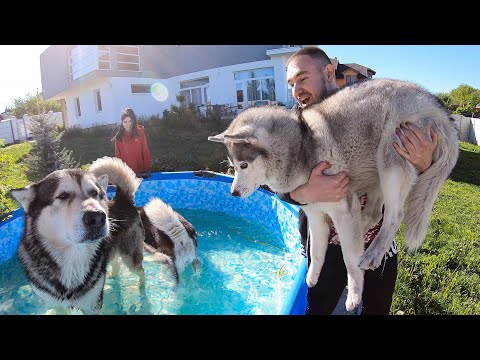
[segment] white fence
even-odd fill
[[[463,116],[459,114],[451,114],[459,131],[459,140],[469,142],[476,145],[480,145],[480,118],[472,118]]]
[[[0,139],[4,139],[4,145],[12,144],[17,142],[24,141],[31,138],[31,134],[29,130],[29,126],[32,118],[28,115],[24,115],[22,119],[18,119],[14,117],[4,120],[0,120]],[[54,122],[59,125],[63,125],[63,117],[61,112],[49,112],[47,116],[49,120]]]

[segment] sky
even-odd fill
[[[356,63],[370,68],[376,72],[375,78],[381,77],[412,81],[424,87],[433,93],[444,92],[449,92],[462,84],[467,84],[480,90],[480,45],[318,45],[332,58],[336,56],[341,63]],[[27,93],[34,94],[42,91],[40,68],[40,55],[49,45],[0,45],[0,113],[13,104],[13,100],[20,97],[25,98]]]

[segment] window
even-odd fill
[[[97,45],[79,45],[71,50],[69,67],[70,71],[70,80],[72,81],[97,69],[99,65],[96,63],[97,49]]]
[[[110,70],[110,50],[109,46],[103,45],[80,45],[73,48],[70,54],[69,61],[70,81],[75,80],[95,70]]]
[[[241,83],[236,83],[236,89],[237,101],[237,105],[238,109],[243,109],[244,99],[244,95],[243,84]]]
[[[354,75],[346,75],[346,84],[352,84],[356,82],[356,76]]]
[[[131,90],[132,94],[150,94],[151,92],[151,85],[149,84],[131,84]]]
[[[80,101],[78,97],[74,99],[75,108],[76,116],[79,117],[81,116],[81,112]]]
[[[101,112],[102,110],[102,106],[100,90],[98,89],[96,90],[94,90],[94,96],[95,108],[97,112]]]
[[[274,71],[273,66],[269,68],[264,68],[235,72],[234,75],[235,80],[237,80],[236,84],[237,96],[237,103],[240,107],[239,99],[243,101],[243,89],[246,89],[248,106],[256,106],[270,104],[276,101],[275,88]]]
[[[98,48],[98,68],[102,70],[110,70],[111,66],[110,59],[110,47],[105,45],[99,45]]]
[[[122,46],[118,46],[117,51],[117,69],[123,71],[140,71],[139,60],[139,46],[123,45]]]
[[[207,105],[208,101],[208,96],[209,78],[208,77],[180,82],[180,93],[185,99],[185,103],[188,107],[192,102],[196,108],[202,105]]]

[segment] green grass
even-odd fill
[[[32,145],[28,142],[16,144],[4,148],[0,148],[0,214],[11,211],[18,207],[17,203],[8,195],[8,191],[12,189],[25,187],[29,182],[25,173],[26,172],[26,168],[22,161],[32,148]]]
[[[462,142],[460,157],[449,179],[444,185],[434,206],[426,239],[418,252],[412,255],[406,254],[403,241],[403,226],[397,237],[399,244],[399,271],[391,311],[392,315],[402,310],[405,314],[480,314],[480,147]]]
[[[398,276],[391,311],[392,315],[402,310],[405,314],[480,314],[480,146],[462,142],[459,160],[449,179],[443,186],[435,203],[427,236],[420,250],[412,255],[406,254],[403,242],[403,225],[397,236],[399,247],[399,259]],[[152,171],[188,171],[209,168],[214,171],[223,172],[227,169],[224,164],[219,163],[226,158],[225,146],[207,141],[207,137],[222,131],[226,128],[226,124],[203,126],[194,129],[151,122],[145,124],[148,141],[153,161]],[[114,146],[110,140],[116,130],[98,130],[86,135],[78,131],[67,133],[62,140],[62,145],[72,150],[75,157],[85,166],[100,156],[114,156]],[[0,167],[0,176],[1,184],[10,188],[22,187],[28,184],[22,159],[32,148],[28,142],[0,149],[0,156],[7,155],[13,158],[9,165]],[[0,205],[5,204],[8,212],[18,207],[13,200],[0,192]]]
[[[170,127],[163,123],[151,121],[144,124],[152,160],[152,171],[190,171],[208,168],[213,171],[226,172],[226,165],[219,162],[227,159],[225,146],[207,140],[209,135],[214,135],[226,129],[227,123],[211,124],[194,128],[180,126]],[[115,133],[115,129],[109,131],[103,129],[99,131],[93,131],[89,134],[80,136],[78,131],[66,133],[62,139],[61,146],[73,151],[73,155],[82,165],[89,164],[100,156],[114,156],[114,144],[111,140]]]

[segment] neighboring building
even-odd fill
[[[294,100],[286,80],[286,62],[291,55],[304,46],[300,45],[53,45],[46,49],[40,57],[43,96],[45,100],[59,100],[66,127],[77,126],[85,128],[103,124],[119,124],[121,111],[126,107],[132,107],[138,116],[160,115],[173,104],[178,105],[176,94],[182,94],[188,104],[193,102],[200,111],[207,105],[222,105],[240,111],[248,107],[269,104],[284,104],[288,107],[293,106]],[[356,64],[348,64],[348,68],[353,70],[357,79],[361,79],[363,68],[367,69],[366,75],[375,74],[372,70]],[[338,68],[342,66],[336,59],[331,59]]]
[[[343,64],[338,63],[336,70],[336,77],[337,85],[340,87],[354,83],[363,80],[367,79],[371,79],[376,72],[369,68],[355,63]]]

